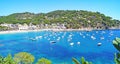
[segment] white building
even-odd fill
[[[1,24],[0,26],[10,27],[11,25],[12,24],[8,24],[4,23],[5,24]]]
[[[23,25],[19,24],[18,27],[19,30],[28,30],[29,28],[30,27],[26,24]]]

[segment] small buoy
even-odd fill
[[[101,46],[102,44],[103,43],[98,43],[97,46]]]

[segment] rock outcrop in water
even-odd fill
[[[115,60],[116,64],[120,64],[120,38],[115,38],[117,39],[113,40],[113,44],[115,48],[119,51],[116,55],[115,53]]]

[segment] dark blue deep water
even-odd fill
[[[72,59],[72,57],[74,57],[78,59],[79,61],[82,56],[85,57],[86,60],[93,62],[93,64],[114,64],[114,53],[118,52],[117,51],[112,44],[113,39],[117,38],[115,37],[120,37],[120,30],[101,30],[97,31],[97,30],[95,31],[89,31],[91,32],[83,31],[78,31],[60,32],[45,31],[35,32],[28,32],[24,33],[6,34],[0,34],[0,55],[5,56],[10,53],[11,53],[13,57],[14,55],[15,54],[19,52],[26,52],[30,53],[35,56],[36,59],[34,60],[36,61],[40,58],[44,57],[48,59],[52,60],[53,64],[63,64],[61,63],[68,64],[73,64]],[[98,43],[101,43],[101,46],[98,46]],[[54,43],[50,43],[53,42],[54,40]]]

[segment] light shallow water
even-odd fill
[[[52,60],[53,64],[63,64],[61,63],[68,64],[73,64],[72,59],[71,61],[72,57],[78,58],[76,59],[80,60],[80,57],[84,56],[86,60],[94,62],[92,63],[95,64],[114,64],[114,53],[118,52],[117,51],[112,44],[112,40],[117,37],[120,37],[120,30],[102,30],[100,31],[89,31],[91,32],[83,31],[79,31],[61,32],[44,31],[38,32],[28,32],[24,33],[6,34],[0,34],[0,55],[5,56],[10,53],[14,56],[14,54],[18,53],[19,52],[28,52],[35,56],[37,61],[38,58],[44,57],[48,59]],[[102,43],[102,45],[101,46],[97,46],[98,43]],[[51,43],[51,41],[55,41],[57,43]]]

